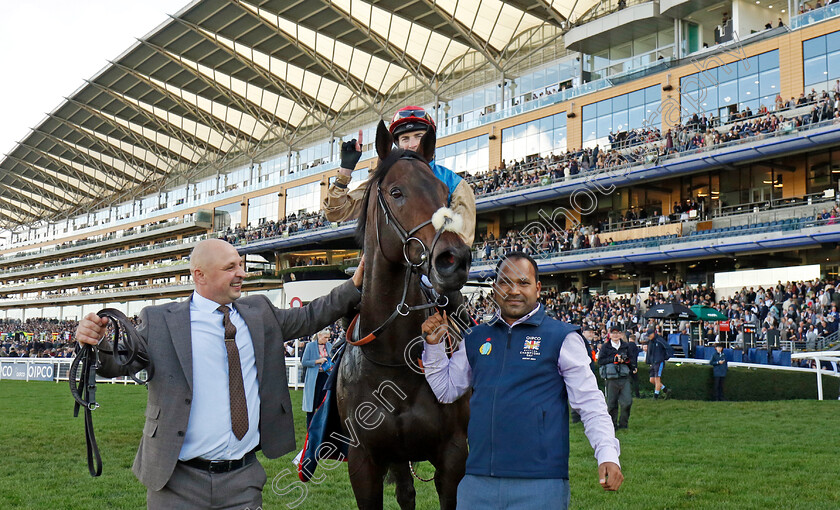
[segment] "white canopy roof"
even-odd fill
[[[10,228],[42,221],[54,221],[162,189],[168,182],[185,181],[207,164],[219,165],[225,158],[247,156],[277,144],[290,149],[303,139],[328,138],[350,132],[361,113],[386,115],[414,92],[423,91],[434,96],[478,66],[508,72],[512,62],[511,42],[548,25],[559,34],[598,2],[588,0],[196,0],[132,46],[58,106],[0,162],[0,227]]]

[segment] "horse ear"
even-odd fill
[[[435,158],[436,134],[434,129],[427,129],[426,133],[423,136],[416,152],[428,162],[430,162]]]
[[[378,156],[381,160],[385,160],[392,148],[394,143],[393,138],[385,124],[381,119],[377,127],[376,138],[376,142],[375,144]]]

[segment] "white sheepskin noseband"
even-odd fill
[[[435,230],[449,231],[459,233],[463,226],[463,219],[461,215],[446,207],[442,207],[433,214],[431,221]]]

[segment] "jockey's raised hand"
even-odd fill
[[[341,166],[339,172],[345,175],[350,176],[358,163],[362,154],[361,150],[363,133],[360,128],[358,135],[358,139],[352,139],[346,142],[342,143],[340,151]]]

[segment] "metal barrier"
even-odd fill
[[[836,377],[840,377],[840,373],[834,371],[822,369],[821,363],[823,361],[833,362],[840,367],[840,351],[821,351],[816,352],[807,352],[795,353],[791,355],[792,359],[814,359],[816,367],[813,369],[804,369],[815,373],[817,378],[818,399],[823,401],[823,394],[822,375],[828,375]]]
[[[1,357],[0,362],[0,380],[47,381],[60,382],[69,380],[69,372],[72,358],[35,358]],[[289,389],[303,389],[303,372],[299,357],[286,357],[286,372]],[[114,378],[97,377],[97,382],[117,384],[136,384],[130,377],[123,376]],[[146,371],[141,371],[138,375],[139,379],[146,380]]]

